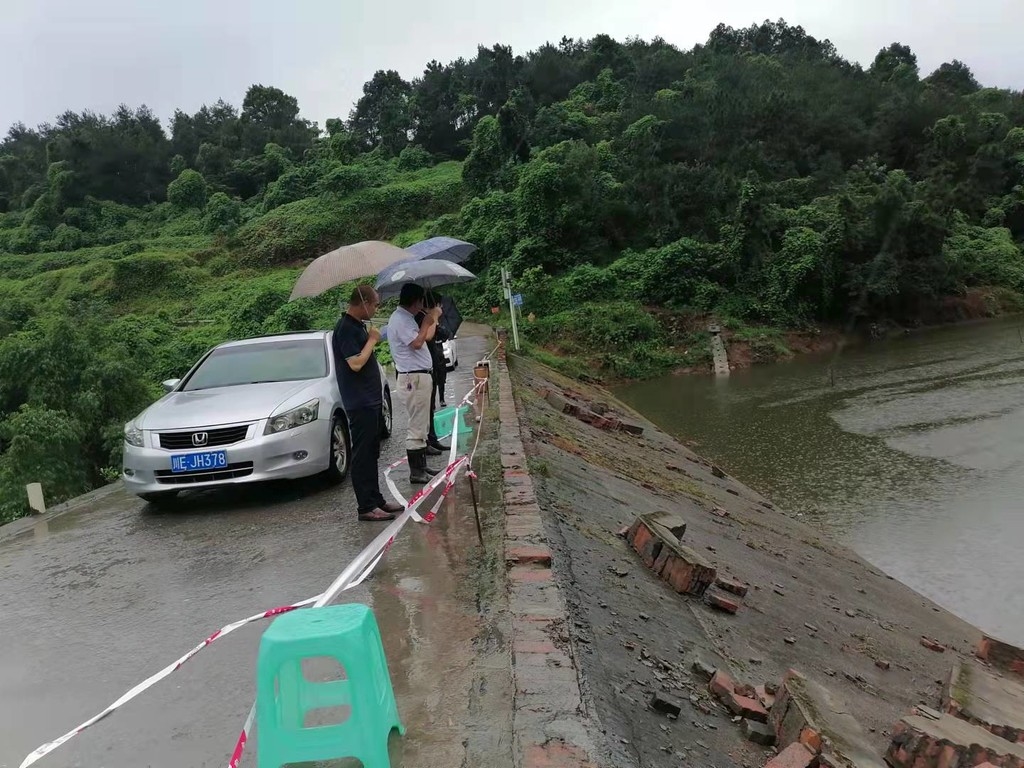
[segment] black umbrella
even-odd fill
[[[440,304],[442,311],[440,322],[448,332],[451,337],[455,337],[462,322],[462,317],[455,303],[451,297],[446,295],[441,298]]]
[[[440,236],[421,241],[405,248],[415,259],[441,259],[460,264],[468,260],[477,249],[476,245],[450,237]]]

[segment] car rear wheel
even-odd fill
[[[384,439],[391,437],[393,426],[393,412],[390,391],[385,391],[383,399],[382,410],[381,437]]]
[[[156,507],[162,507],[168,505],[178,497],[179,491],[168,491],[166,492],[140,493],[139,498]]]
[[[330,433],[330,456],[329,465],[325,473],[329,481],[336,483],[342,482],[348,474],[350,461],[349,441],[346,422],[343,416],[337,414],[332,421]]]

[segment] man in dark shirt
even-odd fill
[[[336,374],[348,421],[352,448],[351,479],[358,506],[358,518],[362,521],[382,521],[393,520],[396,513],[403,511],[403,507],[392,502],[386,502],[379,488],[378,464],[383,402],[381,372],[373,350],[382,336],[376,327],[367,328],[365,323],[373,317],[380,302],[377,292],[369,285],[359,285],[352,293],[347,310],[336,323],[332,340]]]

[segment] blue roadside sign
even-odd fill
[[[523,299],[521,294],[515,294],[512,296],[513,304],[516,306],[523,306]]]

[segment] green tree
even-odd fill
[[[207,198],[207,187],[204,177],[198,172],[187,168],[167,187],[167,199],[174,205],[182,209],[193,208],[201,209],[205,207]]]
[[[463,168],[463,179],[469,191],[474,194],[482,194],[489,190],[500,186],[503,181],[503,170],[507,164],[507,158],[501,144],[501,129],[497,119],[491,116],[486,116],[478,122],[473,132],[472,148]]]
[[[349,127],[368,148],[380,148],[390,156],[396,155],[408,144],[413,125],[410,101],[413,87],[394,70],[380,70],[363,86],[363,95],[358,101],[350,116]]]

